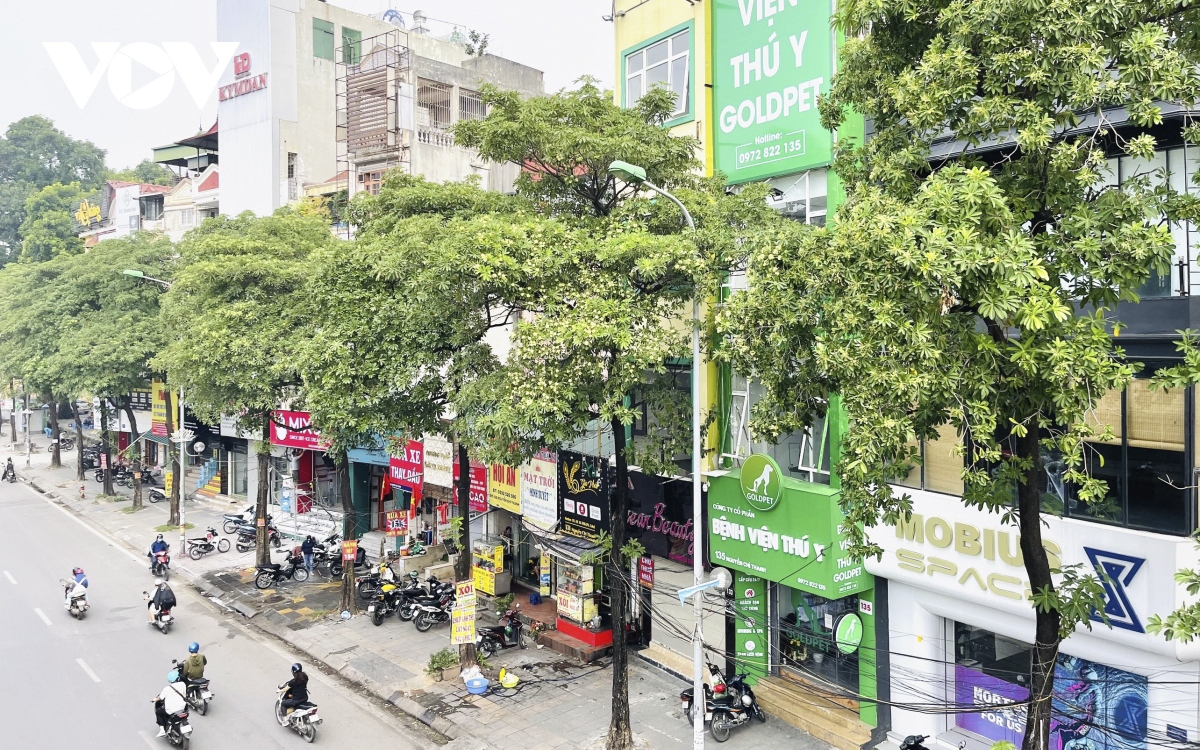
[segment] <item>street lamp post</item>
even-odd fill
[[[699,371],[700,365],[699,294],[694,291],[692,303],[692,371],[691,384],[692,416],[692,472],[693,516],[697,524],[703,518],[701,474],[701,440]],[[704,663],[702,626],[703,608],[703,595],[697,592],[693,598],[694,615],[693,656],[693,748],[700,750],[704,744],[705,707],[703,684],[703,667]],[[642,186],[670,200],[681,210],[685,223],[690,230],[695,230],[693,218],[681,201],[667,191],[648,181],[644,168],[618,160],[610,165],[608,172],[626,182]],[[702,563],[703,533],[698,528],[694,535],[693,565],[694,585],[699,586],[705,581]]]

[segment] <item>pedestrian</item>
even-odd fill
[[[311,573],[314,566],[314,551],[316,540],[312,535],[307,535],[301,546],[301,550],[303,555],[305,568]]]

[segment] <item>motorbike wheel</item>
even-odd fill
[[[384,617],[382,610],[378,607],[372,612],[372,621],[375,626],[379,626],[382,624]]]
[[[330,576],[334,578],[338,578],[342,576],[344,568],[340,560],[336,560],[330,563],[329,568]]]
[[[298,582],[303,582],[307,580],[309,576],[307,569],[303,567],[297,567],[293,574],[293,578]]]
[[[356,588],[357,594],[360,600],[365,601],[371,600],[377,593],[375,582],[369,579],[363,579],[358,582]]]
[[[694,726],[694,717],[693,708],[690,704],[685,711],[685,717],[686,721],[689,726]]]
[[[315,740],[317,732],[317,728],[311,724],[305,723],[299,733],[304,740],[308,743],[312,744]]]
[[[764,723],[767,721],[767,717],[765,713],[761,708],[762,707],[755,706],[755,713],[756,717],[760,722]]]
[[[168,635],[171,627],[171,623],[169,622],[161,626],[161,630],[164,635]]]
[[[180,746],[183,750],[189,750],[190,746],[190,738],[185,736],[182,739]]]
[[[281,540],[279,536],[271,536],[270,541],[270,546],[276,549],[280,548],[282,544]]]
[[[231,520],[225,520],[223,524],[222,528],[225,534],[231,535],[235,534],[237,529],[238,525],[237,523]]]
[[[478,652],[486,659],[491,658],[496,651],[496,645],[489,639],[485,638],[478,644]]]
[[[274,576],[269,572],[264,571],[258,574],[255,579],[255,587],[261,590],[269,589],[274,583]]]
[[[244,544],[239,541],[236,546],[238,551],[242,553],[249,551],[253,546],[249,544]]]
[[[200,699],[195,702],[194,706],[200,715],[206,715],[208,708],[208,701],[206,700]]]
[[[161,576],[165,581],[169,581],[170,575],[170,569],[167,567],[163,567],[161,571]]]
[[[420,611],[413,619],[413,621],[417,631],[422,632],[426,632],[431,628],[433,623],[426,612]]]
[[[230,548],[230,543],[228,539],[220,539],[218,542],[216,547],[218,552],[223,553],[228,552]]]
[[[711,725],[711,731],[713,738],[716,742],[725,742],[730,737],[731,727],[728,718],[722,713],[715,715]]]
[[[398,618],[402,621],[407,622],[413,619],[415,612],[414,608],[408,604],[402,604],[399,608],[397,614]]]
[[[193,545],[189,551],[189,557],[194,560],[199,560],[205,555],[205,551],[201,545]]]
[[[98,483],[103,483],[104,479],[103,470],[97,470],[93,476],[94,480]]]

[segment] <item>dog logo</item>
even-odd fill
[[[769,511],[777,505],[783,495],[783,482],[780,467],[772,457],[762,454],[753,454],[746,460],[741,468],[741,487],[743,494],[750,506],[759,511]]]

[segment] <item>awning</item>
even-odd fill
[[[526,524],[522,527],[533,539],[535,544],[553,556],[567,559],[577,564],[581,564],[581,557],[585,555],[594,555],[600,552],[599,546],[587,540],[551,531],[546,531],[535,526]]]
[[[170,442],[167,437],[154,434],[152,431],[147,431],[140,435],[137,440],[147,440],[154,443],[165,446],[169,446]]]

